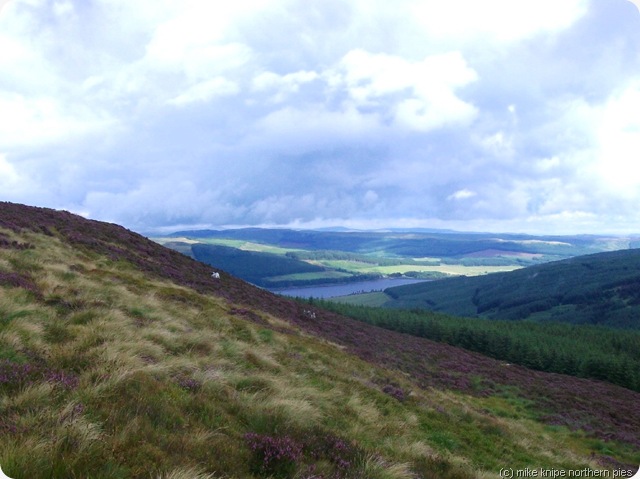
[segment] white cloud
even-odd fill
[[[604,107],[602,111],[602,118],[597,133],[599,147],[596,172],[612,193],[631,198],[640,199],[640,118],[637,113],[640,109],[640,80],[611,98]]]
[[[455,90],[478,79],[474,70],[468,67],[462,55],[458,52],[430,56],[419,62],[409,61],[400,57],[383,54],[374,54],[361,50],[352,50],[342,59],[340,68],[330,78],[334,87],[345,87],[353,103],[362,108],[380,108],[383,112],[391,114],[399,125],[417,130],[428,131],[439,127],[458,123],[465,124],[473,120],[477,113],[477,108],[456,96]]]
[[[58,1],[54,2],[53,7],[53,12],[60,20],[65,21],[70,17],[74,15],[75,9],[72,2],[69,0]]]
[[[515,150],[513,143],[513,139],[509,137],[503,131],[499,131],[494,134],[484,137],[480,141],[481,146],[489,153],[495,157],[509,159],[514,156]]]
[[[254,78],[252,84],[253,91],[260,92],[266,91],[272,93],[271,101],[276,102],[280,102],[284,101],[291,95],[299,92],[301,86],[319,79],[318,73],[314,71],[307,71],[303,70],[284,75],[280,75],[270,71],[261,73]]]
[[[451,195],[446,198],[449,200],[462,200],[471,198],[477,195],[475,192],[467,189],[462,189],[457,191]]]
[[[20,178],[18,174],[12,164],[8,162],[5,155],[0,154],[0,184],[4,190],[13,187],[18,183]]]
[[[102,130],[111,125],[111,119],[97,116],[87,108],[80,106],[74,107],[68,104],[62,105],[56,98],[27,96],[16,93],[8,93],[0,91],[0,148],[7,149],[14,149],[18,147],[38,147],[55,142],[65,141],[76,138]]]
[[[429,33],[434,36],[467,40],[471,38],[487,37],[502,41],[514,41],[526,38],[538,33],[561,30],[568,27],[586,12],[588,3],[586,0],[564,0],[560,2],[553,0],[521,1],[515,2],[511,0],[487,0],[480,2],[472,0],[423,0],[411,2],[410,11]]]
[[[169,103],[179,106],[183,106],[191,103],[206,102],[216,97],[233,95],[239,93],[239,88],[237,84],[222,77],[216,77],[211,80],[199,82],[188,89],[184,92],[169,101]]]

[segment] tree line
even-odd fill
[[[394,310],[339,303],[315,299],[314,304],[346,316],[387,329],[430,339],[484,354],[490,357],[542,371],[560,373],[580,377],[602,380],[640,392],[640,332],[587,325],[579,325],[549,322],[513,321],[460,318],[422,310]]]

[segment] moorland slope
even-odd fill
[[[497,477],[501,468],[610,469],[640,464],[640,394],[605,383],[533,371],[442,344],[373,327],[327,311],[270,294],[221,271],[218,279],[211,277],[211,268],[121,227],[53,210],[0,202],[0,466],[11,478],[291,478],[308,479],[351,478],[372,479]]]

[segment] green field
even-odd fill
[[[364,273],[379,273],[385,275],[390,275],[396,273],[404,274],[411,271],[424,272],[436,272],[454,276],[461,275],[470,276],[474,276],[498,272],[512,271],[522,267],[517,265],[507,266],[470,266],[445,264],[437,265],[426,265],[404,264],[389,266],[378,266],[362,263],[347,261],[328,261],[324,262],[316,262],[326,266]]]
[[[172,242],[181,242],[189,244],[189,245],[201,243],[206,244],[227,246],[239,249],[245,251],[250,251],[276,254],[284,256],[287,252],[294,251],[298,251],[295,249],[289,249],[276,246],[240,240],[230,239],[200,239],[196,240],[185,237],[176,238],[159,237],[152,239],[161,244],[166,245]]]

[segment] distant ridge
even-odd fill
[[[630,249],[581,256],[529,267],[506,273],[496,273],[484,276],[451,278],[427,283],[390,288],[385,291],[391,299],[384,305],[389,307],[418,308],[464,316],[514,320],[531,319],[593,324],[634,329],[640,328],[640,249]]]
[[[169,237],[184,237],[197,239],[208,238],[218,238],[242,240],[285,247],[297,247],[314,250],[335,250],[367,254],[381,251],[401,257],[424,257],[459,258],[487,251],[494,251],[498,254],[531,254],[553,259],[559,259],[584,254],[599,252],[611,249],[611,243],[616,243],[615,249],[640,246],[640,241],[636,238],[614,238],[603,236],[576,235],[572,236],[536,236],[521,234],[476,233],[421,229],[397,229],[366,231],[355,231],[308,230],[281,228],[253,228],[182,231],[172,233]]]

